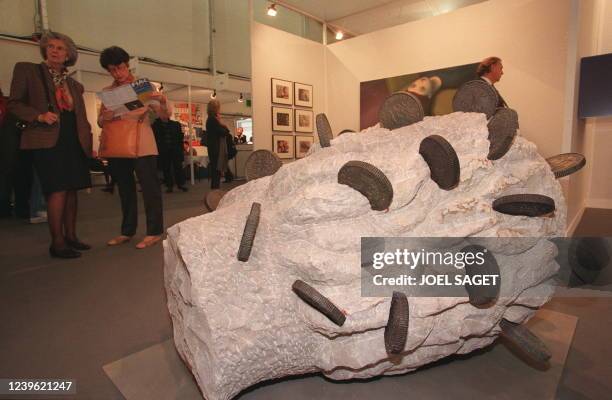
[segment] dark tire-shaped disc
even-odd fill
[[[205,204],[208,210],[212,212],[213,211],[215,211],[223,196],[227,193],[225,190],[218,189],[214,189],[212,190],[206,194],[205,200]]]
[[[429,167],[431,179],[435,181],[441,189],[450,190],[458,185],[460,177],[460,166],[457,154],[451,144],[442,137],[437,135],[430,135],[421,141],[420,145],[419,152]]]
[[[301,280],[297,280],[292,284],[292,289],[297,295],[299,297],[308,304],[324,315],[334,323],[339,326],[343,325],[346,319],[346,317],[339,308],[334,305],[329,299],[324,296],[311,286]]]
[[[495,89],[485,81],[481,80],[473,80],[467,82],[460,87],[455,94],[452,101],[454,111],[484,113],[488,119],[492,117],[496,110],[499,101],[499,97]]]
[[[500,323],[500,327],[502,330],[503,337],[511,343],[517,348],[530,360],[540,364],[544,364],[551,358],[551,354],[549,350],[543,342],[527,328],[522,325],[518,324],[502,319]]]
[[[547,196],[535,194],[518,194],[512,195],[504,196],[495,200],[492,206],[495,211],[505,214],[517,216],[539,217],[550,213],[555,210],[555,203],[553,199]]]
[[[282,165],[282,162],[276,154],[268,150],[261,149],[253,152],[248,158],[245,164],[245,173],[248,181],[272,175],[278,171]]]
[[[577,284],[591,284],[598,278],[602,271],[610,265],[610,249],[605,240],[601,237],[579,237],[571,240],[568,250],[568,261],[574,276],[577,280]]]
[[[396,92],[387,97],[383,103],[379,111],[379,119],[382,127],[391,130],[397,129],[406,126],[422,121],[425,115],[421,101],[413,94],[408,92]]]
[[[398,354],[402,352],[405,346],[409,324],[409,307],[408,300],[405,293],[394,291],[392,297],[388,320],[384,333],[385,345],[386,352],[389,354]]]
[[[552,171],[557,179],[562,177],[567,176],[576,172],[585,166],[586,162],[585,158],[582,154],[576,153],[564,153],[546,159]]]
[[[488,123],[489,134],[488,138],[490,142],[488,157],[489,160],[496,160],[501,158],[510,150],[519,126],[518,121],[518,115],[515,110],[508,108],[498,108],[494,115]]]
[[[339,136],[345,133],[353,133],[356,131],[349,129],[345,129],[341,131],[338,133],[338,137]]]
[[[487,306],[493,305],[500,292],[501,278],[499,266],[493,254],[484,247],[479,245],[470,245],[462,248],[461,253],[468,254],[474,254],[475,258],[479,252],[484,260],[483,264],[473,263],[465,265],[465,274],[471,278],[477,275],[497,275],[496,285],[480,285],[466,284],[465,288],[468,293],[470,304],[476,307],[483,308]]]
[[[349,161],[343,165],[338,174],[338,183],[347,185],[361,193],[368,199],[373,210],[381,211],[389,208],[393,198],[393,189],[392,185],[384,173],[379,169],[368,163],[360,161]]]
[[[322,148],[331,146],[331,140],[333,139],[333,135],[331,127],[327,117],[324,113],[316,114],[316,126],[320,144]]]
[[[245,262],[249,259],[253,245],[254,240],[259,222],[261,209],[261,203],[253,202],[250,213],[245,224],[239,248],[237,257],[239,261]]]

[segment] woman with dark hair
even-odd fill
[[[76,232],[77,204],[77,190],[91,187],[87,158],[91,156],[92,148],[92,138],[91,127],[87,120],[83,96],[84,87],[71,78],[66,68],[75,64],[78,56],[77,49],[72,39],[65,35],[55,32],[48,32],[41,39],[39,45],[44,62],[40,64],[21,62],[15,65],[8,104],[8,110],[28,125],[22,132],[20,149],[31,150],[34,167],[40,180],[47,203],[48,219],[52,242],[49,250],[51,257],[72,258],[81,256],[80,250],[87,250],[92,248],[78,239]]]
[[[121,123],[118,120],[127,120],[140,121],[133,126],[138,132],[137,156],[133,158],[108,158],[110,172],[118,187],[122,213],[121,234],[106,243],[110,246],[127,243],[136,234],[137,224],[137,205],[136,184],[134,178],[135,172],[142,189],[146,216],[147,234],[135,247],[142,250],[159,242],[163,233],[163,217],[161,189],[157,175],[157,159],[158,151],[154,135],[150,125],[150,112],[155,112],[157,118],[168,114],[165,96],[160,93],[154,93],[151,97],[159,101],[160,106],[152,106],[138,108],[118,116],[114,112],[102,106],[98,120],[103,136],[105,129],[113,129],[113,124]],[[134,82],[135,78],[129,70],[129,54],[123,49],[115,45],[106,49],[101,53],[100,60],[101,66],[108,71],[114,80],[111,86],[105,89],[111,89]]]

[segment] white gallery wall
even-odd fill
[[[588,168],[561,181],[569,203],[568,222],[577,222],[581,209],[586,206],[612,207],[612,119],[599,119],[595,121],[579,121],[575,116],[579,59],[584,56],[612,52],[612,3],[608,0],[491,0],[445,14],[381,30],[325,46],[320,45],[260,24],[252,24],[252,52],[254,107],[254,127],[256,134],[256,148],[271,148],[270,77],[300,81],[304,75],[325,81],[325,90],[315,89],[315,113],[326,112],[335,134],[345,128],[359,130],[360,82],[477,62],[491,54],[503,58],[505,74],[497,86],[510,106],[519,112],[521,134],[536,144],[542,156],[547,157],[567,151],[579,151],[587,156]],[[317,54],[319,47],[323,47],[323,67]],[[325,73],[317,78],[317,69]],[[319,99],[322,93],[324,97],[323,107]]]
[[[324,45],[253,21],[251,25],[252,84],[254,148],[272,150],[271,79],[273,78],[313,85],[313,111],[315,115],[324,111],[325,86],[324,61]],[[283,134],[296,135],[290,132],[274,132],[274,134]],[[274,105],[281,107],[292,107],[283,105]],[[313,133],[317,142],[316,133]]]
[[[329,91],[330,121],[345,124],[351,119],[359,119],[359,82],[478,62],[489,55],[502,57],[505,75],[496,86],[510,106],[518,111],[521,134],[536,144],[541,154],[546,157],[560,153],[562,145],[564,98],[570,0],[491,0],[445,14],[385,29],[329,45],[328,72],[330,84],[353,77],[353,85],[341,84],[352,91]]]
[[[359,125],[359,82],[417,72],[476,62],[491,54],[503,58],[505,74],[497,86],[510,106],[518,111],[521,135],[534,142],[544,158],[567,151],[578,151],[587,157],[587,168],[561,181],[568,200],[568,220],[571,229],[575,228],[585,206],[607,208],[612,208],[612,118],[599,118],[594,121],[578,121],[576,114],[579,57],[612,52],[612,2],[608,0],[491,0],[443,15],[413,22],[379,31],[327,46],[328,96],[328,115],[332,125]]]

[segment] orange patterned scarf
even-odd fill
[[[69,75],[67,70],[65,69],[59,72],[52,68],[49,68],[49,72],[51,73],[53,80],[55,88],[55,98],[60,111],[71,111],[73,107],[73,100],[67,89],[67,79]]]

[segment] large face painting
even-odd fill
[[[416,95],[424,105],[425,115],[442,115],[452,113],[452,100],[456,91],[463,83],[477,78],[475,71],[479,63],[473,63],[464,65],[403,75],[364,82],[360,82],[360,128],[364,129],[379,123],[378,112],[385,99],[392,93],[400,91],[407,91]]]

